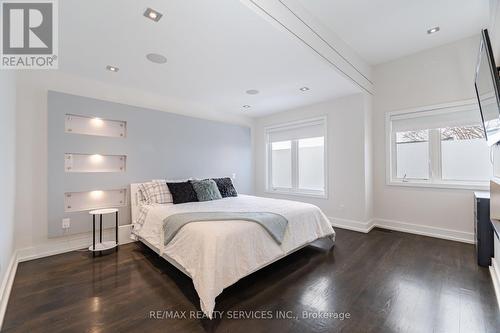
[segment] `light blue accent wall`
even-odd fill
[[[240,193],[252,193],[253,180],[252,163],[251,130],[247,127],[200,119],[166,112],[49,91],[48,96],[48,213],[49,237],[92,231],[92,220],[88,212],[64,213],[64,192],[75,192],[126,188],[130,197],[130,183],[148,181],[152,179],[174,179],[217,177],[236,175],[235,186]],[[64,153],[100,154],[105,155],[127,155],[126,171],[121,173],[66,173],[64,169]],[[127,138],[115,138],[65,133],[65,114],[80,115],[127,122]],[[128,206],[120,209],[120,225],[130,224],[130,198]],[[64,217],[71,217],[71,228],[64,233],[61,224]],[[105,227],[114,226],[113,216],[107,216],[104,221]]]

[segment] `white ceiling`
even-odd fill
[[[372,64],[377,64],[385,62],[426,49],[452,42],[479,33],[481,28],[487,27],[489,16],[489,0],[298,0],[300,4],[320,21],[336,33],[366,61]],[[431,35],[427,35],[427,29],[439,25],[441,31]]]
[[[220,112],[231,112],[253,116],[259,116],[359,92],[359,88],[336,72],[330,65],[300,42],[270,23],[237,0],[219,0],[215,3],[207,0],[174,1],[152,0],[146,2],[133,0],[65,0],[60,2],[60,67],[62,71],[117,85],[139,89],[164,96],[180,104],[195,105],[201,109]],[[163,17],[157,24],[142,15],[146,7],[151,7],[163,13]],[[167,56],[168,62],[162,65],[150,63],[145,56],[149,53],[159,53]],[[118,74],[106,71],[106,64],[120,67]],[[260,95],[249,95],[244,92],[250,89],[259,89]],[[311,89],[306,92],[298,91],[303,85]],[[242,109],[245,104],[251,105],[251,109]]]

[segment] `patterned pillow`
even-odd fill
[[[178,204],[190,202],[194,202],[198,201],[196,193],[190,181],[184,182],[168,182],[167,185],[171,193],[173,200],[173,204]]]
[[[218,188],[214,180],[210,179],[204,180],[192,180],[191,183],[197,195],[198,201],[206,201],[222,199],[221,193],[220,193]]]
[[[139,189],[145,203],[148,204],[153,204],[157,203],[159,204],[172,203],[173,199],[168,187],[167,186],[166,182],[152,181],[154,182],[144,183],[139,185]]]
[[[217,185],[221,195],[223,198],[228,197],[235,197],[238,195],[236,190],[235,189],[233,184],[231,178],[225,177],[227,178],[215,178],[213,179]]]
[[[146,203],[146,199],[144,193],[143,195],[143,191],[141,187],[141,183],[140,185],[139,183],[136,197],[138,204],[144,204]]]

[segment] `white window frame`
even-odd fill
[[[385,116],[386,146],[386,184],[393,186],[420,187],[455,189],[482,190],[489,190],[489,181],[472,181],[442,180],[441,155],[441,142],[438,130],[429,130],[429,179],[404,179],[397,178],[395,143],[396,140],[395,135],[392,131],[391,117],[404,114],[429,111],[442,112],[449,108],[471,105],[477,107],[477,101],[473,99],[468,100],[409,109],[399,111],[387,112]]]
[[[328,199],[328,148],[328,138],[327,134],[328,124],[328,120],[326,115],[322,116],[295,121],[277,124],[265,127],[266,163],[266,177],[265,192],[271,194],[277,194]],[[273,188],[272,183],[272,152],[270,140],[270,132],[275,130],[284,129],[291,127],[299,127],[315,121],[319,121],[323,122],[324,132],[324,191],[317,191],[313,190],[299,189],[297,183],[298,179],[298,153],[297,140],[292,140],[292,188]]]

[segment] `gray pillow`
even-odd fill
[[[221,194],[214,180],[210,179],[204,180],[192,180],[190,181],[196,193],[198,201],[208,201],[213,200],[222,199]]]

